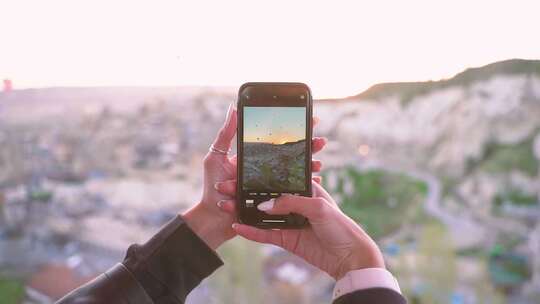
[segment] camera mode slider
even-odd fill
[[[288,194],[297,195],[301,195],[298,193],[292,193],[284,192],[286,193],[270,192],[271,193],[263,192],[259,193],[255,192],[251,192],[250,191],[249,196],[266,196],[277,197],[283,194]]]

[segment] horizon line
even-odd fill
[[[284,143],[277,143],[269,142],[263,141],[265,142],[259,141],[245,141],[244,139],[243,143],[255,143],[268,144],[281,145],[291,143],[296,143],[301,141],[305,141],[306,140],[305,138],[294,141],[288,141]]]

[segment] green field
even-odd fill
[[[19,281],[0,277],[0,303],[5,304],[17,304],[21,303],[24,295],[24,285]]]
[[[484,171],[495,174],[505,175],[513,171],[519,171],[531,177],[537,176],[540,165],[533,152],[533,138],[531,137],[522,142],[512,145],[493,143],[488,143],[481,158],[474,160],[469,160],[467,163],[467,174],[470,174],[477,170]],[[537,132],[533,132],[535,135]]]
[[[404,175],[375,170],[365,172],[361,172],[351,167],[327,171],[322,177],[326,187],[332,194],[337,194],[340,199],[340,207],[343,211],[366,229],[368,233],[376,239],[398,230],[403,224],[417,222],[419,218],[423,216],[422,205],[427,193],[427,185],[423,182]],[[330,174],[335,174],[337,178],[336,186],[332,189],[327,181]],[[353,183],[349,187],[352,191],[346,191],[346,183]]]
[[[500,207],[503,203],[508,202],[512,204],[517,206],[521,206],[530,207],[538,205],[538,197],[534,194],[526,193],[522,190],[515,188],[510,188],[502,191],[497,194],[494,199],[494,207]]]

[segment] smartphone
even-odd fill
[[[240,222],[261,228],[276,229],[284,229],[301,228],[309,224],[306,218],[297,214],[279,215],[270,215],[257,209],[257,205],[272,198],[276,198],[285,193],[303,196],[312,196],[311,178],[312,96],[309,87],[302,83],[258,83],[252,82],[243,84],[239,89],[237,107],[238,111],[237,160],[237,209]]]

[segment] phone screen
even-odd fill
[[[307,224],[307,219],[297,214],[279,215],[271,215],[257,209],[257,205],[272,198],[276,198],[285,193],[304,196],[311,196],[311,126],[312,102],[310,90],[306,85],[298,83],[246,83],[239,89],[238,112],[239,121],[238,128],[238,162],[237,204],[239,215],[239,220],[243,223],[263,228],[300,228]]]
[[[242,187],[244,191],[263,192],[298,193],[306,190],[306,107],[293,107],[243,106],[243,176]]]

